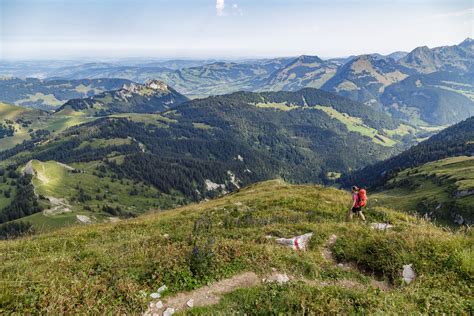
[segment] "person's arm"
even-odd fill
[[[358,201],[357,196],[356,194],[355,194],[352,195],[353,201],[352,208],[358,207],[357,206]]]

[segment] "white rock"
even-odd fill
[[[289,277],[285,274],[278,274],[276,277],[276,283],[277,281],[280,285],[286,283],[290,280]]]
[[[155,305],[151,302],[149,305],[150,308],[153,308],[154,306]]]
[[[169,234],[163,234],[164,239],[165,238],[169,238]]]
[[[194,305],[194,301],[195,300],[191,299],[187,301],[186,304],[189,308],[192,308]]]
[[[156,299],[160,298],[162,296],[158,293],[151,293],[150,296],[151,298]]]
[[[308,233],[303,235],[302,235],[291,238],[277,238],[276,241],[278,243],[289,247],[296,250],[305,250],[309,241],[314,233]]]
[[[169,307],[163,312],[163,316],[170,316],[174,314],[175,313],[175,309],[171,307]]]
[[[83,215],[76,215],[76,217],[80,222],[88,224],[88,223],[92,223],[92,221],[90,217]]]
[[[412,264],[408,264],[403,266],[403,274],[402,272],[404,282],[408,284],[409,284],[414,280],[416,276],[415,272],[412,267]]]
[[[225,188],[225,184],[219,184],[212,181],[208,179],[206,179],[205,182],[207,191],[218,190],[224,190]]]
[[[373,229],[382,230],[386,230],[393,227],[394,226],[389,224],[383,223],[371,223],[371,228]]]
[[[156,308],[159,309],[163,308],[163,304],[162,301],[158,301],[155,305]]]
[[[235,187],[240,188],[240,187],[237,177],[236,179],[236,175],[233,172],[229,170],[230,171],[227,171],[228,176],[230,177],[230,181]]]
[[[264,279],[265,281],[263,282],[276,282],[281,285],[288,282],[290,279],[287,274],[275,273],[271,275],[266,279]]]
[[[166,285],[162,285],[157,291],[157,293],[161,294],[163,292],[166,290],[167,290],[167,286]]]

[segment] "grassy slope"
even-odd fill
[[[460,156],[441,160],[425,164],[417,168],[409,168],[399,173],[394,179],[390,180],[387,184],[388,189],[381,192],[373,196],[378,204],[389,205],[405,211],[418,211],[424,213],[436,212],[445,213],[454,212],[453,201],[462,207],[470,209],[474,208],[474,195],[463,197],[457,199],[453,198],[453,192],[474,190],[474,157],[470,157]],[[432,205],[432,208],[420,209],[419,203],[426,200],[426,205]],[[460,213],[464,218],[472,218],[472,211],[468,211],[467,214]]]
[[[361,118],[351,116],[346,113],[340,112],[330,106],[324,106],[316,105],[315,108],[324,112],[332,118],[337,120],[344,124],[349,131],[359,133],[360,135],[369,137],[373,142],[384,146],[391,147],[400,142],[400,138],[409,134],[414,135],[420,131],[411,126],[404,124],[400,124],[398,128],[391,130],[388,129],[384,130],[385,135],[382,134],[374,128],[367,126]],[[284,111],[289,111],[301,108],[293,104],[269,102],[271,103],[257,103],[256,106],[261,108],[274,109]],[[307,106],[302,108],[308,108]]]
[[[73,173],[54,161],[42,162],[35,160],[32,165],[36,173],[33,182],[37,194],[50,198],[60,199],[65,206],[59,208],[55,214],[47,214],[39,213],[20,219],[24,221],[32,223],[37,230],[50,231],[48,230],[79,223],[75,215],[85,215],[91,217],[93,221],[105,221],[113,215],[102,212],[102,206],[120,207],[125,212],[130,212],[134,214],[141,214],[152,208],[169,208],[180,200],[160,193],[153,187],[127,179],[121,181],[110,178],[108,174],[100,175],[96,173],[96,168],[101,162],[80,163],[70,164],[75,168],[82,171],[81,173]],[[79,187],[83,189],[85,194],[92,198],[88,201],[78,201]],[[134,189],[138,192],[135,196],[129,193]],[[62,211],[65,207],[71,211],[66,212]]]
[[[0,139],[0,151],[9,149],[22,142],[25,140],[31,140],[30,132],[42,129],[58,133],[63,131],[70,127],[91,121],[96,118],[92,118],[83,116],[72,116],[48,115],[46,112],[12,105],[0,102],[0,123],[4,123],[4,120],[9,120],[14,122],[15,134],[11,137],[7,137]],[[25,127],[15,121],[19,119],[32,122],[26,127]]]
[[[0,242],[0,277],[4,286],[0,287],[0,312],[39,313],[137,313],[146,310],[149,300],[140,295],[141,289],[149,293],[164,283],[168,285],[170,294],[203,286],[209,282],[236,274],[242,271],[253,271],[263,274],[270,272],[272,268],[294,275],[301,275],[311,280],[352,280],[361,284],[361,288],[311,285],[295,282],[280,286],[274,284],[239,290],[229,294],[216,306],[189,310],[195,314],[225,313],[269,314],[276,313],[323,313],[380,312],[397,313],[432,312],[468,313],[472,311],[471,290],[473,267],[472,247],[473,237],[470,231],[454,233],[444,231],[413,217],[381,208],[370,209],[367,213],[369,221],[386,221],[395,225],[394,229],[386,232],[374,231],[364,224],[343,222],[350,197],[346,192],[315,186],[293,186],[277,180],[251,186],[233,194],[215,200],[117,223],[75,227],[29,238]],[[393,290],[382,292],[370,286],[370,277],[358,272],[344,270],[325,261],[321,255],[322,246],[332,233],[340,237],[332,248],[338,260],[357,262],[362,268],[383,276],[394,284]],[[308,251],[298,253],[275,244],[267,235],[287,237],[309,232],[314,232]],[[402,265],[412,263],[418,275],[414,283],[408,286],[401,285],[400,276]],[[196,245],[199,253],[209,254],[207,243],[211,241],[212,256],[198,264],[191,260],[192,244]],[[197,222],[202,225],[200,230],[193,234],[193,225]],[[211,221],[211,228],[204,227]]]

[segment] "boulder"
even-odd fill
[[[416,274],[412,267],[412,264],[408,264],[403,266],[403,270],[402,274],[404,282],[408,284],[409,284],[415,279],[416,275]]]
[[[296,250],[305,250],[309,241],[314,233],[308,233],[303,235],[292,237],[294,238],[278,238],[277,237],[276,242],[282,245],[284,245]]]

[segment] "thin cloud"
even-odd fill
[[[225,0],[216,0],[216,12],[217,16],[223,16],[224,14],[225,4]]]
[[[233,4],[232,7],[232,11],[234,15],[238,15],[242,16],[243,14],[243,10],[237,5],[239,4]]]
[[[469,8],[464,10],[452,12],[443,13],[434,15],[434,17],[439,18],[458,17],[462,17],[471,15],[471,18],[474,17],[474,6],[473,8]]]

